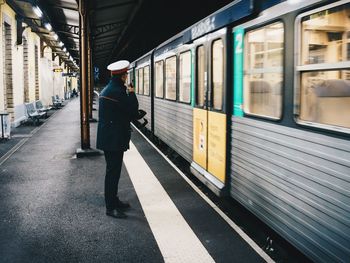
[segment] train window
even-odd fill
[[[143,68],[140,68],[138,72],[138,78],[139,82],[138,89],[138,94],[143,94],[143,89],[144,91],[143,84],[144,86],[143,75]]]
[[[301,42],[299,62],[297,68],[298,76],[300,76],[300,87],[298,90],[298,99],[296,107],[299,111],[297,112],[299,121],[305,122],[311,125],[315,124],[323,127],[337,130],[350,128],[350,39],[350,4],[346,4],[304,16],[301,19],[300,25],[301,29]]]
[[[280,21],[249,32],[246,35],[245,41],[246,45],[245,52],[244,94],[244,109],[245,113],[261,116],[274,119],[280,119],[282,112],[282,94],[283,72],[284,38],[284,25]]]
[[[165,62],[165,68],[166,66],[165,75],[165,98],[168,99],[172,100],[176,100],[176,56],[172,56],[174,57],[167,58]]]
[[[180,62],[179,73],[179,101],[188,103],[190,102],[191,92],[191,53],[192,52],[188,51],[181,54],[180,55],[179,64]]]
[[[144,95],[145,95],[149,96],[150,94],[150,90],[149,75],[150,71],[149,70],[149,66],[145,66],[147,67],[144,67],[144,76],[143,80],[144,84]]]
[[[204,46],[199,46],[196,51],[196,76],[197,80],[196,82],[197,86],[196,93],[196,104],[201,107],[205,106],[204,105],[205,99],[205,90],[206,80],[205,59],[205,53]]]
[[[223,99],[224,77],[224,47],[223,42],[220,38],[219,40],[214,41],[212,47],[212,81],[213,103],[213,108],[217,110],[222,110],[223,106]]]
[[[163,60],[162,60],[155,63],[155,83],[156,93],[156,97],[161,98],[165,97],[164,96],[163,83],[164,85],[164,64]]]
[[[135,79],[136,77],[135,88],[135,93],[138,94],[139,92],[139,70],[136,70]]]

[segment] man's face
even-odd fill
[[[125,83],[127,79],[127,74],[128,73],[124,74],[121,76],[121,80]]]

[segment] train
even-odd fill
[[[147,131],[166,144],[187,161],[192,173],[217,195],[230,195],[310,259],[316,262],[349,262],[350,256],[350,1],[298,0],[236,0],[184,30],[132,62],[128,74],[128,80],[134,84],[140,107],[147,112]]]

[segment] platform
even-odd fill
[[[209,200],[175,167],[135,129],[132,135],[131,149],[125,154],[119,190],[121,199],[130,201],[132,209],[127,212],[128,219],[116,219],[106,216],[103,191],[105,167],[104,155],[77,159],[75,153],[80,144],[79,99],[73,99],[70,103],[51,117],[30,136],[19,140],[17,150],[4,156],[0,161],[0,254],[1,262],[251,262],[273,261]],[[97,124],[93,123],[91,127],[91,145],[95,145],[96,130]]]

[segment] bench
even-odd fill
[[[51,107],[47,107],[43,106],[42,102],[40,101],[42,100],[36,100],[34,106],[35,104],[35,109],[39,112],[43,112],[45,113],[45,117],[49,117],[47,115],[47,112],[51,110],[53,108]]]
[[[64,101],[64,99],[60,99],[58,95],[55,96],[56,101],[61,102],[62,105]],[[64,106],[64,105],[63,104],[63,106]]]
[[[33,124],[38,125],[40,121],[40,118],[43,118],[46,113],[44,112],[40,112],[35,109],[34,102],[30,103],[25,103],[26,109],[27,117],[32,120]]]
[[[26,108],[25,104],[18,104],[20,105],[16,105],[14,111],[14,119],[12,125],[13,127],[17,127],[27,120]]]
[[[55,96],[52,96],[52,105],[54,109],[58,109],[62,108],[63,105],[62,104],[61,100],[57,100]]]

